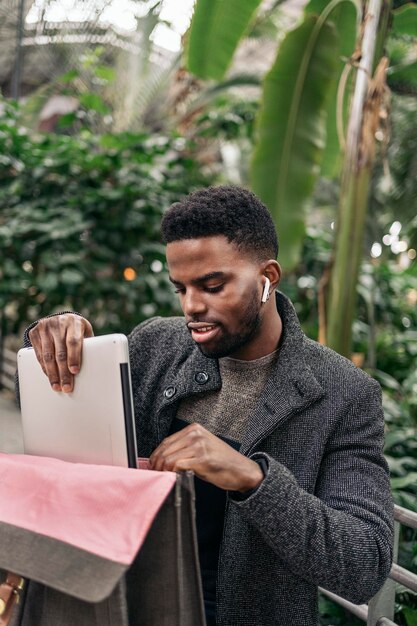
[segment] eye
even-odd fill
[[[205,291],[209,293],[217,293],[221,291],[223,289],[224,285],[225,284],[222,284],[217,286],[211,287],[205,287]]]
[[[176,293],[185,293],[185,289],[183,288],[178,287],[179,288],[177,288],[173,291]]]

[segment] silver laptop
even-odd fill
[[[137,462],[135,430],[127,337],[121,334],[113,334],[84,339],[81,371],[75,378],[74,391],[70,393],[56,392],[52,390],[48,379],[39,365],[33,348],[23,348],[18,353],[18,366],[24,447],[25,453],[52,457],[74,462],[136,467]]]

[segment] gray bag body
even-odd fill
[[[5,577],[8,570],[26,577],[26,583],[20,603],[15,608],[10,626],[107,626],[205,626],[205,622],[195,525],[194,485],[192,473],[177,474],[177,480],[158,512],[144,542],[131,565],[127,566],[88,553],[73,546],[46,538],[0,521],[0,583]],[[59,580],[55,574],[59,569]]]

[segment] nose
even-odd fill
[[[187,289],[186,293],[183,294],[181,298],[181,306],[185,316],[188,318],[192,318],[195,316],[206,312],[206,306],[203,294],[195,289]]]

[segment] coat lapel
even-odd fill
[[[308,407],[324,395],[323,390],[307,366],[299,367],[291,372],[290,377],[280,361],[277,365],[274,376],[268,382],[255,410],[249,420],[248,429],[243,438],[240,450],[243,454],[249,454],[254,446],[276,429],[280,427],[292,416]],[[280,354],[279,361],[283,357]]]
[[[305,359],[305,345],[306,337],[302,331],[295,311],[289,300],[283,294],[277,293],[277,307],[283,323],[283,330],[277,362],[273,374],[267,383],[256,408],[249,421],[248,428],[242,439],[241,452],[248,455],[252,448],[274,430],[282,425],[295,414],[303,410],[318,400],[324,395],[324,391],[312,372]]]
[[[304,409],[324,395],[324,391],[314,376],[305,360],[305,336],[300,327],[296,313],[290,301],[282,294],[277,293],[277,307],[283,322],[283,332],[277,364],[260,398],[256,409],[250,417],[248,428],[242,439],[241,452],[247,454],[262,439],[296,413]],[[222,384],[217,360],[205,357],[194,344],[190,342],[190,352],[172,367],[172,376],[166,378],[160,392],[157,410],[158,442],[168,435],[169,429],[178,407],[180,400],[194,394],[204,393],[220,389]]]
[[[197,347],[193,345],[192,352],[184,361],[173,368],[173,376],[167,379],[160,395],[156,413],[157,417],[158,436],[159,442],[168,435],[171,423],[175,416],[180,401],[186,397],[195,394],[199,394],[220,389],[222,384],[219,369],[218,361],[204,356]]]

